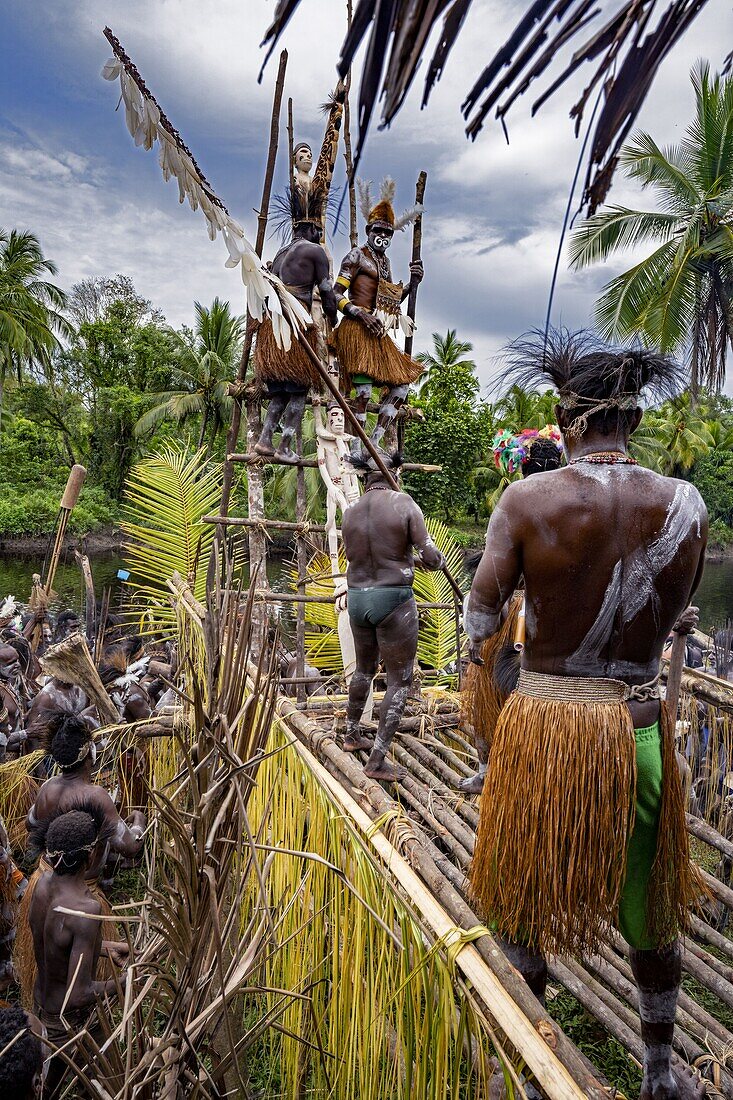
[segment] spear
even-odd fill
[[[36,610],[45,609],[53,593],[53,586],[69,519],[78,499],[86,477],[86,468],[76,463],[71,469],[61,501],[55,528],[55,538],[47,568],[44,562],[45,579],[34,575],[34,585],[30,600],[30,606]],[[31,637],[31,646],[34,651],[40,642],[40,623],[34,630]]]

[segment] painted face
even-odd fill
[[[329,415],[329,428],[333,433],[338,435],[343,434],[345,427],[344,416],[343,411],[339,408],[330,410]]]
[[[378,227],[370,227],[367,233],[367,239],[369,244],[373,251],[379,254],[383,254],[387,251],[391,244],[393,235],[393,231]]]
[[[297,151],[294,158],[296,170],[307,174],[311,171],[313,163],[313,157],[310,149],[304,146]]]

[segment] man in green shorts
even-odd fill
[[[365,492],[343,513],[342,532],[347,562],[347,603],[356,652],[356,668],[350,681],[345,751],[371,750],[364,772],[373,779],[397,781],[403,772],[387,763],[385,758],[402,715],[412,683],[413,667],[417,649],[418,615],[412,587],[416,562],[412,550],[417,552],[419,564],[428,569],[441,569],[445,560],[428,535],[422,511],[408,494],[393,490],[381,471],[370,469],[367,463],[354,458],[353,464],[367,469]],[[381,705],[378,731],[373,745],[359,725],[380,655],[386,672],[387,688]],[[388,462],[397,477],[402,458],[396,454]]]
[[[649,350],[602,348],[591,335],[563,333],[535,334],[514,346],[512,380],[532,390],[553,383],[559,394],[556,412],[568,458],[567,467],[509,485],[492,515],[483,552],[463,618],[475,659],[483,641],[499,629],[501,609],[523,573],[525,583],[526,637],[518,685],[499,715],[490,750],[471,876],[474,897],[501,937],[507,954],[539,996],[545,991],[545,953],[593,953],[608,925],[615,922],[629,943],[638,992],[645,1057],[641,1100],[691,1100],[705,1096],[700,1078],[671,1054],[681,967],[678,934],[698,885],[689,857],[681,784],[675,758],[674,717],[660,701],[659,672],[663,644],[693,595],[703,570],[708,518],[701,496],[690,483],[661,476],[638,465],[628,451],[629,438],[641,421],[640,394],[662,400],[683,383],[682,368]]]

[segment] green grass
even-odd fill
[[[608,1034],[598,1022],[588,1014],[576,999],[562,988],[555,997],[550,997],[548,990],[547,1009],[548,1013],[609,1082],[628,1098],[639,1096],[642,1078],[641,1070],[632,1062],[623,1046]]]

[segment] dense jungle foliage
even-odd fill
[[[228,383],[234,378],[241,353],[244,320],[217,298],[209,307],[194,303],[191,326],[174,332],[154,305],[138,295],[130,279],[121,275],[83,281],[67,295],[40,276],[56,273],[32,235],[13,231],[0,239],[0,538],[44,535],[51,531],[69,468],[76,461],[88,467],[89,476],[71,523],[72,532],[84,535],[116,524],[124,483],[133,463],[171,440],[221,461],[231,406]],[[410,399],[424,417],[408,421],[403,449],[411,461],[442,465],[441,474],[409,474],[405,484],[427,513],[451,526],[464,544],[475,544],[507,480],[494,465],[490,442],[500,429],[541,428],[554,419],[554,400],[550,393],[527,393],[516,387],[491,401],[482,394],[471,346],[453,331],[432,336],[432,348],[419,353],[426,370]],[[649,467],[693,481],[702,491],[711,513],[713,542],[725,546],[733,540],[733,402],[727,397],[701,392],[694,402],[688,394],[648,412],[634,440],[635,455]],[[295,470],[269,466],[266,487],[268,514],[287,519],[295,515]],[[323,491],[316,470],[307,470],[309,509],[313,520],[323,517]],[[246,510],[245,473],[239,472],[233,511]],[[316,450],[310,409],[304,423],[304,452]]]

